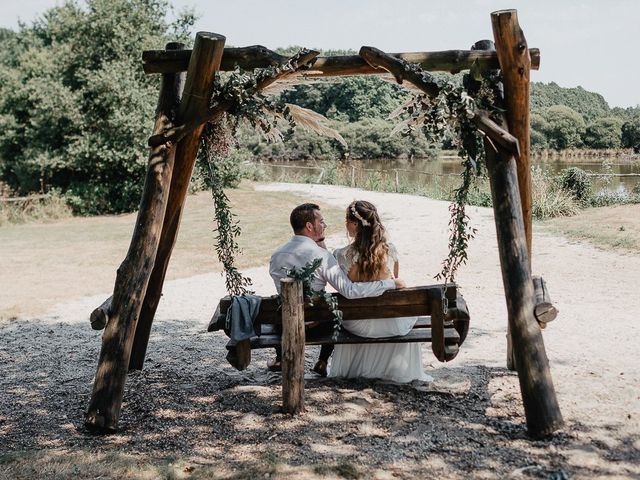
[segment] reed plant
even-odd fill
[[[576,215],[580,210],[580,205],[578,200],[567,189],[563,188],[558,180],[552,177],[548,171],[535,166],[532,170],[532,214],[534,218],[540,220],[564,216],[569,216]]]
[[[0,200],[0,226],[10,224],[18,224],[71,217],[72,211],[65,199],[59,192],[54,191],[46,195],[31,195],[19,198],[11,198]]]

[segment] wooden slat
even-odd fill
[[[261,324],[261,335],[268,335],[279,334],[280,330],[280,326],[272,324]],[[423,316],[418,319],[414,325],[414,329],[419,328],[431,328],[431,316]],[[306,322],[309,323],[317,323],[315,322]],[[385,320],[383,319],[379,319],[380,321]],[[377,320],[376,318],[371,320]]]
[[[374,344],[397,343],[420,342],[431,342],[431,329],[420,328],[411,330],[407,335],[398,337],[376,338],[361,337],[350,333],[344,330],[340,332],[335,340],[331,335],[312,337],[307,336],[305,344],[310,345],[335,344]],[[274,347],[280,345],[280,335],[272,334],[251,338],[251,348],[254,349]],[[444,331],[444,338],[447,345],[456,345],[460,341],[460,336],[454,328],[446,328]]]

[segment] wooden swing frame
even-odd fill
[[[216,72],[240,67],[250,69],[283,64],[288,60],[263,47],[225,48],[225,36],[199,31],[192,50],[186,50],[182,44],[169,43],[165,50],[143,52],[145,73],[162,73],[162,79],[145,185],[129,250],[117,273],[113,295],[93,313],[106,323],[93,391],[85,420],[87,429],[101,433],[117,432],[127,371],[143,368],[152,322],[159,302],[168,264],[177,235],[187,192],[205,122],[221,117],[225,104],[213,110],[209,107]],[[538,69],[540,56],[538,49],[529,49],[514,10],[502,10],[491,14],[496,51],[482,50],[387,54],[371,47],[363,47],[359,56],[317,57],[318,52],[311,52],[300,67],[316,57],[311,70],[296,72],[307,77],[393,73],[400,83],[404,74],[393,65],[396,58],[420,64],[425,70],[457,73],[479,63],[483,69],[500,69],[503,75],[505,115],[500,125],[479,114],[475,124],[485,133],[485,143],[501,267],[507,305],[509,334],[514,349],[509,348],[508,365],[517,369],[524,406],[528,433],[534,437],[545,437],[560,428],[563,422],[552,381],[540,327],[534,315],[535,297],[530,267],[532,241],[531,220],[531,182],[529,156],[529,77],[531,68]]]

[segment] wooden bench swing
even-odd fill
[[[238,344],[235,357],[240,359],[236,368],[243,370],[250,363],[250,350],[280,346],[284,343],[284,337],[296,327],[297,322],[305,323],[306,336],[300,340],[307,345],[426,342],[431,343],[434,355],[441,363],[455,359],[469,329],[469,315],[466,303],[455,284],[406,288],[399,290],[389,290],[379,297],[348,299],[339,294],[333,294],[338,300],[338,306],[345,320],[379,319],[414,316],[420,317],[412,330],[405,336],[378,338],[360,337],[341,328],[336,334],[315,334],[311,327],[322,322],[334,322],[333,314],[324,300],[314,300],[313,304],[305,303],[303,307],[303,319],[293,319],[294,325],[284,323],[292,317],[282,313],[293,310],[291,306],[284,305],[278,296],[263,297],[254,324],[256,335],[249,340]],[[222,299],[208,326],[208,332],[222,330],[229,336],[228,314],[232,301],[228,295]],[[291,287],[291,279],[285,279],[282,284],[283,297],[299,302],[300,298],[287,296]]]
[[[216,72],[237,68],[250,69],[284,65],[289,60],[263,47],[225,48],[225,36],[199,31],[192,50],[186,50],[182,44],[169,43],[165,50],[143,52],[143,67],[146,73],[162,73],[162,78],[146,178],[138,215],[127,255],[118,270],[112,296],[93,312],[106,324],[91,398],[85,418],[85,426],[92,431],[109,434],[117,431],[127,372],[143,367],[153,319],[161,296],[165,275],[177,234],[188,188],[205,123],[218,120],[234,105],[228,101],[211,102]],[[535,316],[536,298],[531,275],[531,183],[529,155],[529,77],[531,68],[538,69],[540,52],[528,47],[515,10],[504,10],[491,13],[495,50],[480,41],[473,50],[386,54],[370,47],[363,47],[357,56],[318,57],[318,52],[309,52],[299,58],[292,70],[279,69],[257,85],[256,92],[286,76],[312,77],[392,73],[399,83],[406,79],[432,97],[433,92],[410,74],[402,60],[418,64],[425,70],[456,73],[473,67],[480,72],[500,69],[504,88],[504,118],[494,119],[479,111],[472,120],[485,135],[485,148],[508,316],[509,346],[508,365],[518,371],[528,433],[534,437],[545,436],[560,428],[563,423],[551,377],[540,328]],[[427,340],[429,331],[436,358],[447,360],[453,356],[466,335],[468,316],[455,289],[447,289],[450,309],[444,314],[442,286],[385,293],[380,299],[390,305],[395,297],[423,296],[415,315],[430,315],[430,329],[424,328],[426,320],[419,324],[415,336]],[[291,317],[300,319],[304,316],[300,282],[289,282],[292,287],[283,289],[283,325]],[[373,300],[359,301],[340,300],[340,308],[349,310],[351,304],[374,305]],[[286,336],[283,340],[283,355],[300,355],[292,350]],[[304,338],[304,322],[297,322],[293,337]],[[270,336],[265,322],[265,336],[253,346],[268,344]],[[355,307],[345,318],[359,311]]]

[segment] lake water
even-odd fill
[[[437,182],[441,185],[449,185],[456,186],[458,182],[457,176],[461,173],[462,167],[460,159],[454,156],[443,156],[435,159],[363,160],[352,161],[344,165],[348,168],[353,166],[361,177],[364,172],[378,171],[387,176],[395,176],[397,170],[400,181],[407,182],[414,184],[419,183]],[[569,167],[577,167],[594,174],[634,174],[639,176],[618,177],[614,176],[608,178],[596,177],[591,178],[595,190],[599,190],[604,187],[614,190],[623,188],[630,191],[640,183],[640,157],[611,157],[604,159],[600,157],[583,157],[569,161],[562,159],[533,159],[532,164],[546,170],[554,175]],[[280,173],[294,173],[312,175],[319,174],[324,163],[310,160],[306,161],[287,162],[285,167],[279,169],[273,164],[272,173],[276,175]],[[602,164],[606,160],[607,166]],[[290,167],[303,167],[298,169]]]

